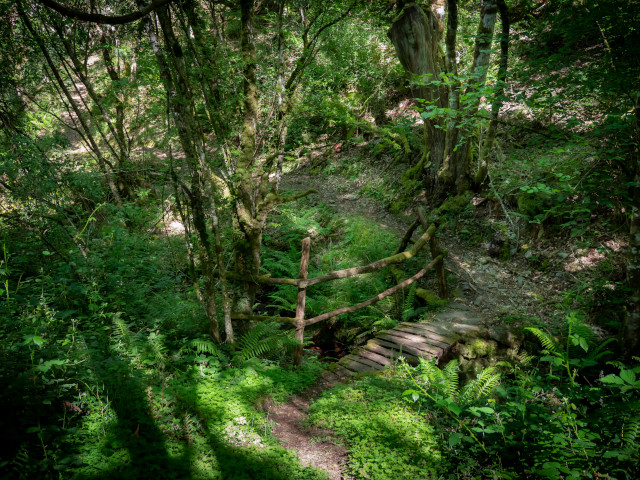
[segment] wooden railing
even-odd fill
[[[345,313],[350,313],[374,304],[412,284],[424,276],[430,269],[435,268],[438,282],[438,291],[440,298],[445,298],[447,290],[443,261],[447,251],[440,251],[436,235],[436,225],[429,225],[424,211],[418,209],[418,218],[409,228],[403,238],[397,251],[392,255],[364,266],[334,271],[317,277],[308,278],[308,269],[311,239],[307,237],[302,240],[299,274],[297,279],[279,278],[273,278],[268,275],[253,277],[250,281],[255,283],[267,285],[289,285],[298,287],[298,292],[295,317],[288,317],[244,314],[240,313],[233,313],[232,318],[236,320],[274,320],[292,324],[295,328],[295,337],[298,343],[294,352],[293,363],[297,366],[301,364],[303,348],[304,331],[306,327]],[[321,283],[373,272],[385,267],[398,264],[416,256],[428,243],[430,247],[432,260],[423,268],[411,277],[367,300],[358,304],[333,310],[305,320],[305,308],[307,288]],[[425,231],[410,249],[405,250],[414,232],[420,224]]]

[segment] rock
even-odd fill
[[[558,252],[558,254],[557,254],[560,258],[565,259],[569,257],[569,254],[565,252]]]
[[[356,200],[358,199],[358,195],[354,194],[348,194],[341,197],[345,200]]]
[[[513,328],[503,324],[495,325],[488,328],[488,337],[499,343],[514,349],[519,347],[524,340],[524,334],[519,327]]]
[[[497,348],[497,344],[494,340],[475,339],[469,346],[469,350],[474,354],[474,358],[483,357],[487,357],[492,355],[496,352]]]
[[[530,259],[532,258],[534,254],[533,254],[532,250],[527,250],[524,255],[525,260],[526,259]]]
[[[490,260],[486,257],[480,257],[478,260],[481,265],[484,265],[488,263],[489,261]]]
[[[516,276],[516,281],[518,285],[518,286],[522,286],[524,282],[525,279],[522,277],[518,276],[517,278]]]
[[[462,357],[466,359],[475,359],[476,357],[476,353],[471,349],[469,345],[463,344],[459,344],[458,347],[458,354]]]

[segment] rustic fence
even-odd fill
[[[302,240],[301,255],[298,279],[280,278],[273,278],[268,275],[262,275],[252,278],[252,282],[267,285],[289,285],[298,287],[298,292],[295,317],[268,316],[233,313],[232,318],[236,320],[266,320],[271,319],[292,324],[295,328],[295,338],[298,342],[294,351],[293,363],[297,366],[301,364],[303,348],[304,331],[306,327],[345,313],[351,313],[376,303],[386,297],[390,296],[415,282],[421,278],[434,267],[437,276],[439,296],[445,299],[447,290],[443,261],[446,251],[441,251],[438,244],[435,224],[429,225],[424,211],[418,209],[418,217],[405,234],[397,251],[392,255],[364,266],[334,271],[317,277],[308,278],[308,270],[311,238],[307,237]],[[341,308],[307,319],[305,317],[306,292],[309,287],[321,283],[373,272],[385,267],[398,264],[416,256],[429,243],[432,260],[423,268],[411,277],[367,300],[358,304]],[[406,249],[411,240],[412,235],[419,226],[423,226],[424,232],[410,249]]]

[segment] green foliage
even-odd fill
[[[403,394],[413,400],[413,404],[433,414],[427,416],[438,432],[443,432],[441,446],[444,462],[449,473],[476,478],[487,478],[486,471],[498,478],[582,478],[606,471],[615,478],[637,478],[640,452],[635,442],[638,432],[639,398],[638,381],[639,367],[612,362],[620,371],[605,376],[585,377],[592,362],[572,363],[572,357],[562,353],[588,349],[602,352],[604,344],[596,345],[590,330],[573,315],[567,318],[567,341],[562,343],[539,329],[529,329],[545,347],[541,360],[548,361],[559,358],[562,365],[573,364],[581,376],[558,377],[529,366],[533,357],[525,356],[516,366],[503,361],[497,365],[505,371],[500,375],[494,366],[481,372],[476,379],[459,389],[455,359],[441,369],[424,360],[415,371],[405,365],[406,371],[413,385]],[[601,355],[594,355],[594,360],[602,369]]]
[[[291,352],[297,343],[293,337],[294,331],[290,329],[286,330],[282,330],[282,324],[275,322],[263,321],[258,323],[250,330],[238,340],[235,355],[241,362],[256,357],[266,356],[280,358]]]
[[[436,472],[443,472],[440,452],[435,442],[435,432],[433,426],[426,422],[422,414],[406,407],[399,397],[408,384],[401,378],[384,378],[374,377],[365,377],[350,384],[338,386],[327,392],[310,406],[309,420],[312,424],[331,429],[339,438],[343,439],[349,450],[349,461],[347,465],[347,473],[356,479],[374,478],[378,480],[428,478],[437,478]]]
[[[282,208],[280,214],[274,217],[272,226],[289,227],[288,232],[274,238],[270,232],[266,235],[263,262],[264,272],[280,277],[294,278],[298,276],[300,257],[300,240],[312,233],[311,259],[309,269],[309,278],[319,276],[330,271],[364,265],[389,255],[397,248],[397,238],[389,231],[380,229],[376,222],[359,216],[331,217],[326,206],[315,206],[300,202],[297,209]],[[364,301],[392,286],[393,279],[384,271],[312,286],[307,291],[306,316],[311,317],[334,309]],[[363,342],[376,332],[389,328],[395,324],[392,315],[392,301],[386,299],[378,304],[353,313],[346,318],[333,320],[337,338],[344,343]],[[268,294],[269,303],[266,307],[265,314],[293,316],[297,299],[297,290],[289,286],[277,285]],[[409,271],[415,267],[416,262],[409,261],[404,267]]]
[[[600,359],[613,353],[603,349],[616,339],[609,339],[602,343],[596,344],[592,329],[581,320],[573,311],[566,319],[566,342],[564,347],[549,334],[536,327],[529,327],[524,330],[530,332],[539,340],[543,348],[541,361],[549,362],[552,375],[553,367],[559,367],[565,371],[571,385],[575,385],[575,378],[581,368],[597,366]]]

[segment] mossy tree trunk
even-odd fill
[[[465,101],[461,103],[461,92],[463,88],[459,81],[456,54],[458,19],[456,0],[447,0],[447,19],[445,41],[445,54],[441,50],[440,44],[443,22],[430,10],[426,10],[414,3],[405,7],[390,29],[389,34],[401,63],[407,71],[419,77],[422,84],[416,91],[416,96],[424,101],[425,154],[429,160],[425,169],[425,186],[439,200],[452,193],[459,194],[469,189],[473,184],[470,172],[471,140],[473,133],[462,119],[476,114],[480,105],[480,92],[485,84],[491,56],[491,48],[499,2],[504,26],[508,27],[506,4],[501,0],[483,0],[469,82],[464,90]],[[435,1],[431,7],[438,13],[443,7],[445,2]],[[448,74],[448,83],[439,82],[442,74]],[[505,67],[502,78],[506,77],[506,56]]]

